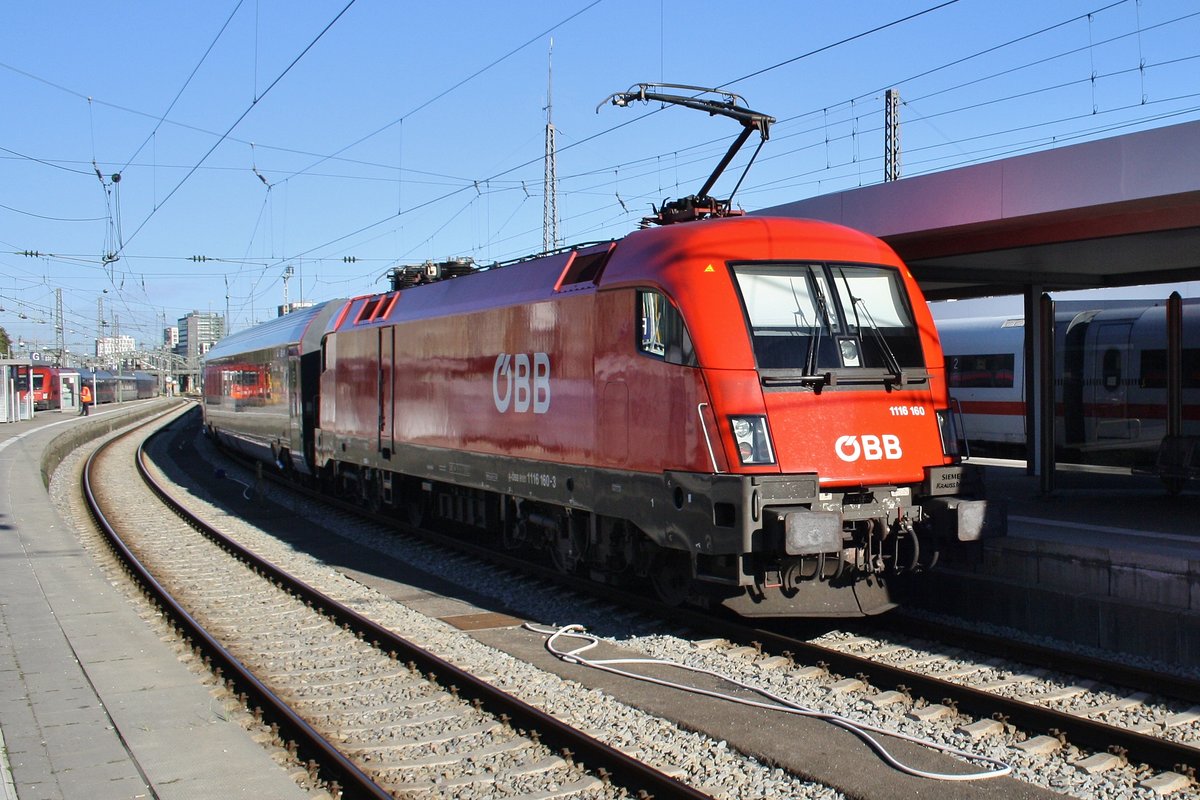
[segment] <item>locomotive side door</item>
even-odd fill
[[[1092,353],[1092,369],[1090,408],[1090,443],[1102,444],[1116,440],[1125,441],[1139,437],[1140,421],[1129,416],[1128,390],[1131,373],[1130,340],[1132,324],[1123,323],[1102,323],[1097,326]]]
[[[393,407],[394,397],[394,344],[395,326],[385,326],[377,329],[378,337],[377,389],[378,407],[378,428],[377,451],[382,454],[384,459],[389,459],[394,451],[394,411]]]

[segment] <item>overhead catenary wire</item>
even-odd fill
[[[144,140],[127,160],[125,164],[118,172],[124,172],[145,147],[154,137],[212,51],[225,32],[245,0],[238,0],[233,9],[185,81],[167,107],[159,117],[154,127]]]
[[[1014,38],[1007,41],[954,60],[938,67],[923,72],[911,77],[910,80],[926,76],[935,72],[945,70],[980,56],[1024,41],[1031,38],[1057,29],[1074,22],[1087,19],[1087,14],[1083,15],[1075,15],[1068,19],[1052,25],[1043,27],[1037,31]],[[635,162],[625,162],[615,165],[606,165],[599,167],[592,168],[589,172],[594,173],[610,172],[615,169],[635,163],[641,163],[646,161],[654,156],[649,156],[637,159]],[[618,128],[614,127],[600,132],[587,139],[572,144],[560,149],[562,151],[607,134]],[[1089,13],[1095,14],[1109,10],[1117,6],[1122,5],[1131,0],[1119,0],[1119,2],[1104,5]],[[386,223],[390,217],[387,219],[379,220],[369,225],[335,241],[340,241],[363,231],[377,226]],[[518,170],[535,162],[534,158],[529,161],[519,165],[504,173],[499,173],[502,175]],[[447,198],[458,192],[450,192],[421,205],[424,206]],[[650,114],[647,114],[616,127],[622,127],[626,124],[631,124],[635,122],[639,122]],[[795,61],[797,59],[790,59],[786,61],[765,69],[772,69]],[[567,175],[561,179],[565,184],[572,180],[576,176],[572,175]],[[564,194],[574,194],[582,190],[572,189],[569,188],[564,190]],[[761,73],[762,71],[734,80],[729,83],[733,83]],[[802,118],[805,115],[798,115],[793,117],[785,118],[787,120],[794,120]],[[313,248],[308,251],[310,253],[320,249],[324,245]],[[749,193],[755,191],[753,187],[745,191]],[[702,147],[709,143],[704,143],[693,147]],[[905,20],[897,20],[894,25]],[[863,131],[858,131],[858,135],[862,135]],[[830,168],[837,166],[831,163]],[[859,95],[860,98],[866,95]],[[773,156],[767,159],[774,158]]]
[[[517,46],[496,59],[423,102],[399,117],[337,150],[329,156],[325,156],[307,167],[288,176],[290,178],[307,172],[324,161],[337,156],[354,147],[403,122],[407,119],[502,63],[517,53],[523,50],[599,4],[603,0],[593,0],[592,2]]]
[[[354,4],[357,0],[350,0],[338,13],[280,73],[261,93],[256,95],[252,101],[238,117],[166,196],[158,203],[117,251],[117,255],[133,240],[162,207],[187,181],[236,127],[242,122],[257,105],[296,65],[324,36]]]
[[[917,75],[904,80],[911,80],[918,77],[921,77],[935,71],[945,69],[951,66],[962,63],[983,53],[987,53],[1014,43],[1022,41],[1029,38],[1069,23],[1069,22],[1078,20],[1084,18],[1082,15],[1073,17],[1069,20],[1050,26],[1045,27],[1037,31],[995,46],[956,60],[949,63]],[[803,55],[791,58],[772,66],[751,74],[753,75],[791,63],[798,59],[803,57]],[[1129,0],[1121,0],[1117,3],[1112,3],[1098,8],[1088,13],[1096,14],[1128,1]],[[741,78],[735,79],[729,83],[743,80],[751,76],[744,76]],[[615,129],[615,128],[600,132],[597,136],[603,135]],[[908,17],[887,24],[897,24]],[[322,159],[332,158],[336,156],[321,156]],[[528,165],[529,161],[525,164],[519,165],[515,169]],[[611,166],[602,168],[602,170],[612,170]],[[854,37],[849,37],[849,39],[857,38],[863,34],[859,34]],[[932,9],[927,9],[924,11],[918,13],[926,13]],[[569,180],[571,176],[566,176],[563,180]],[[819,48],[819,50],[827,49],[827,47]],[[621,125],[616,127],[622,127],[629,122]],[[795,119],[798,117],[785,118],[788,119]],[[490,180],[496,180],[495,175]],[[933,10],[941,6],[934,6]],[[876,30],[879,28],[885,26],[877,26]],[[469,179],[460,179],[459,180],[465,181]],[[575,145],[569,145],[566,149]],[[631,123],[637,120],[631,120],[630,123]],[[589,137],[589,139],[597,137]],[[577,143],[582,144],[583,142]]]

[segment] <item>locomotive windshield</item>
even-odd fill
[[[857,265],[797,264],[737,265],[733,270],[749,320],[751,336],[759,369],[815,376],[850,370],[881,370],[904,381],[906,369],[924,370],[920,341],[897,270],[883,267]]]

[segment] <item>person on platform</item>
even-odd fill
[[[81,416],[88,416],[90,406],[93,400],[92,391],[91,387],[85,383],[82,387],[80,393],[80,404],[81,408],[79,414]]]

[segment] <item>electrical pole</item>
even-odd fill
[[[544,207],[543,234],[543,252],[551,252],[557,245],[559,240],[558,227],[556,161],[556,134],[552,119],[552,55],[553,41],[551,37],[548,58],[548,67],[547,120],[545,132]]]
[[[97,298],[97,328],[95,354],[98,364],[100,353],[101,342],[104,337],[104,326],[103,297],[102,295]]]
[[[289,302],[289,283],[294,274],[294,268],[291,264],[287,265],[283,274],[283,307],[286,314],[288,312]]]
[[[55,366],[61,367],[66,365],[64,364],[65,344],[65,336],[61,288],[55,288],[55,332],[56,340],[55,344],[56,350]]]
[[[899,128],[899,92],[894,89],[888,89],[885,94],[885,135],[884,182],[898,180],[901,176],[900,156],[901,154]]]

